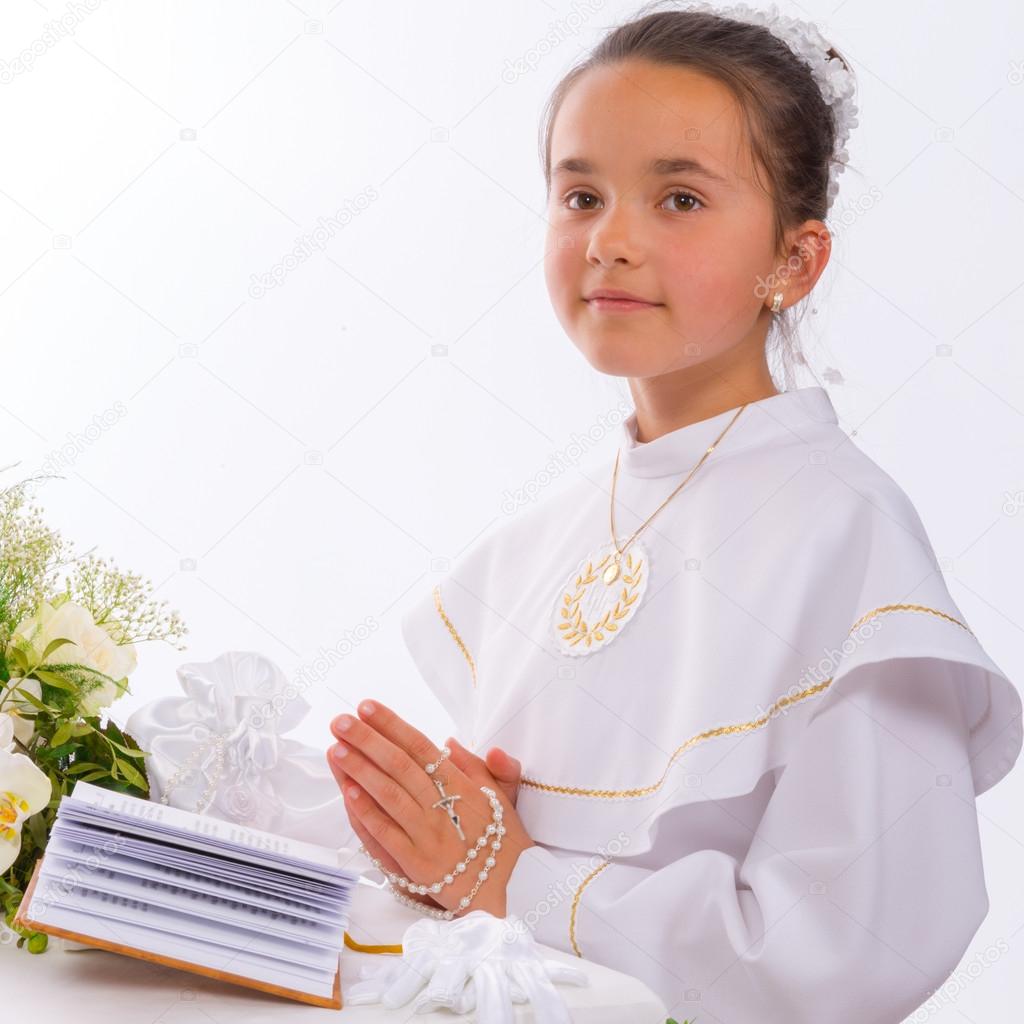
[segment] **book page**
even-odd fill
[[[329,971],[312,970],[263,957],[250,951],[215,945],[198,939],[189,939],[144,928],[132,919],[108,920],[64,906],[53,908],[49,923],[73,932],[152,953],[158,956],[167,956],[216,970],[240,975],[262,982],[299,990],[323,997],[331,997],[338,966]]]

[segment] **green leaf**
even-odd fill
[[[108,769],[98,763],[86,761],[77,761],[67,769],[66,774],[71,775],[78,775],[86,771],[90,771],[98,769],[106,772]]]
[[[47,831],[44,816],[40,813],[36,813],[27,818],[25,823],[38,848],[42,849],[46,846],[47,840]]]
[[[146,751],[129,748],[121,748],[122,752],[124,756],[129,756],[136,759],[145,759]]]
[[[76,687],[56,672],[46,669],[36,668],[32,674],[42,682],[59,689],[71,692],[76,692]]]
[[[73,643],[72,640],[65,638],[57,638],[50,642],[47,646],[39,660],[41,663],[45,663],[48,659],[50,654],[54,651],[58,649],[63,645]]]
[[[16,645],[11,645],[8,650],[8,657],[9,663],[14,665],[19,670],[19,674],[23,675],[27,672],[28,666],[28,660],[24,651]]]
[[[69,722],[63,722],[57,729],[50,740],[50,744],[51,748],[59,747],[67,741],[72,735],[72,731],[73,723]]]
[[[33,752],[35,757],[38,761],[50,763],[70,755],[76,751],[76,745],[71,741],[55,746],[52,745],[36,747]]]
[[[119,758],[115,758],[115,762],[127,780],[139,788],[148,791],[148,783],[145,777],[133,766],[129,763]]]
[[[122,744],[105,733],[101,733],[107,741],[113,746],[123,753],[133,757],[138,757],[142,756],[144,752],[140,750],[133,749]]]
[[[12,688],[12,692],[20,698],[31,704],[39,710],[55,714],[60,714],[60,709],[48,704],[37,697],[29,691],[19,686]]]

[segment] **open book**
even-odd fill
[[[15,919],[25,927],[326,1007],[341,1008],[340,957],[358,872],[339,867],[337,851],[108,790],[79,780],[71,794],[62,797],[48,843]]]

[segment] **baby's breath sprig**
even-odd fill
[[[44,522],[42,511],[38,506],[30,503],[26,492],[31,480],[24,480],[0,490],[0,650],[5,648],[16,625],[59,589],[60,569],[70,561],[72,544]]]
[[[187,634],[188,630],[177,611],[167,611],[168,601],[158,601],[152,597],[153,584],[139,574],[119,569],[112,559],[105,559],[89,554],[76,563],[67,580],[66,591],[68,597],[89,610],[97,624],[107,628],[114,640],[120,644],[157,640],[173,643]],[[184,650],[184,644],[177,644],[177,649]]]
[[[76,556],[73,543],[45,523],[42,508],[30,501],[29,485],[46,478],[38,475],[0,489],[0,720],[4,727],[5,778],[0,779],[0,824],[11,819],[10,765],[15,755],[30,759],[36,778],[50,781],[50,800],[34,808],[20,828],[13,861],[8,857],[0,877],[0,943],[9,939],[8,928],[18,934],[17,944],[37,953],[46,949],[46,936],[13,923],[37,858],[45,849],[60,801],[80,780],[137,796],[149,796],[144,750],[104,710],[127,690],[127,679],[135,664],[135,644],[160,639],[184,650],[181,639],[189,632],[179,614],[154,597],[152,582],[88,551]],[[50,635],[57,627],[72,635]]]

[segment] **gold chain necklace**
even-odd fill
[[[633,617],[645,592],[649,574],[646,553],[636,539],[655,517],[685,486],[707,459],[749,403],[745,403],[684,479],[650,516],[640,525],[620,548],[616,539],[614,520],[615,495],[620,454],[616,453],[611,492],[610,513],[611,545],[605,545],[583,558],[558,591],[553,611],[552,627],[556,645],[561,653],[576,656],[586,655],[610,643]],[[621,589],[612,587],[621,576]],[[635,550],[625,554],[632,545]]]

